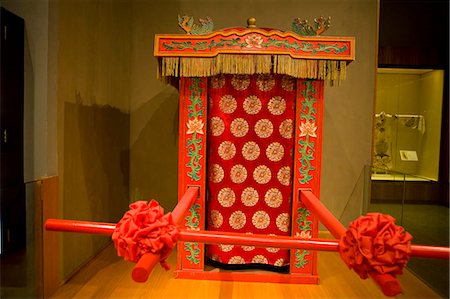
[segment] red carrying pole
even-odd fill
[[[301,190],[300,198],[309,211],[314,215],[318,217],[319,221],[324,224],[324,225],[329,231],[336,239],[340,239],[346,232],[346,228],[319,200],[310,190]]]
[[[306,249],[328,251],[338,251],[338,246],[339,242],[337,240],[323,239],[298,239],[290,237],[280,236],[254,235],[227,232],[183,230],[180,232],[178,240],[185,242],[197,242],[207,244],[226,244],[250,246],[251,245],[262,247],[271,247],[291,249]],[[111,236],[115,228],[115,224],[107,223],[54,219],[48,219],[45,224],[46,230],[107,235]],[[411,257],[446,259],[450,259],[450,248],[438,246],[416,245],[411,245]]]
[[[313,215],[317,216],[318,218],[336,239],[339,239],[346,234],[346,228],[319,200],[310,190],[301,190],[300,198],[303,203]],[[394,296],[401,293],[401,289],[400,285],[398,281],[393,275],[387,274],[380,274],[373,271],[370,274],[371,278],[380,286],[386,296]]]
[[[49,231],[61,231],[68,232],[87,233],[91,234],[112,235],[117,224],[111,223],[92,222],[84,221],[71,220],[53,219],[47,219],[45,223],[45,229]]]
[[[338,251],[338,240],[314,239],[301,239],[284,236],[275,236],[234,233],[228,232],[183,230],[180,233],[178,240],[185,242],[198,242],[208,244],[226,244],[261,247],[269,247],[287,249],[304,249],[328,251]]]
[[[338,251],[339,243],[337,240],[318,239],[300,239],[289,237],[280,236],[252,235],[226,232],[194,231],[182,230],[179,235],[179,241],[190,242],[196,242],[208,244],[227,244],[265,247],[306,249],[328,251]],[[107,235],[112,235],[117,224],[109,223],[53,219],[48,219],[45,224],[45,230],[96,234]],[[302,190],[301,198],[306,207],[313,213],[319,217],[319,219],[338,240],[346,232],[345,228],[317,198],[310,190]],[[137,262],[132,272],[132,278],[137,282],[145,282],[155,265],[159,262],[160,258],[159,254],[147,253]],[[189,208],[192,206],[199,193],[199,187],[189,187],[172,212],[172,216],[175,223],[180,224]],[[450,259],[450,248],[446,247],[418,245],[411,245],[411,256],[429,258]],[[375,275],[371,275],[377,283],[391,285],[393,281],[384,276]]]
[[[148,277],[156,264],[159,262],[160,258],[159,254],[149,253],[145,253],[136,264],[132,271],[132,278],[137,282],[143,282],[147,281]],[[199,194],[199,187],[189,187],[178,203],[174,209],[172,213],[172,217],[175,223],[178,224],[184,219],[184,217],[188,210],[192,205]]]

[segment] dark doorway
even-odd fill
[[[0,45],[1,57],[1,78],[0,82],[1,100],[1,148],[1,210],[0,219],[1,231],[0,248],[3,262],[5,255],[12,255],[18,250],[23,249],[26,244],[26,201],[25,197],[23,148],[24,98],[24,20],[1,7],[1,41]]]

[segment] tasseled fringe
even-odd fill
[[[341,81],[346,79],[346,61],[331,60],[299,59],[292,58],[288,55],[247,55],[221,54],[211,58],[181,57],[163,57],[159,59],[159,65],[158,78],[167,81],[168,77],[204,77],[213,76],[219,74],[256,74],[267,73],[286,74],[297,78],[314,79],[320,79],[328,81],[332,87],[336,82],[338,86]]]

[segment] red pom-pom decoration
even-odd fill
[[[179,231],[172,218],[171,213],[164,214],[163,208],[159,205],[157,201],[152,200],[148,205],[146,201],[138,201],[131,204],[130,208],[116,226],[112,236],[113,241],[118,254],[128,261],[137,262],[146,253],[150,252],[160,255],[160,264],[167,270],[170,268],[166,261],[166,259],[175,245],[179,234]]]
[[[411,250],[411,244],[412,236],[400,226],[395,225],[395,219],[391,216],[378,213],[369,213],[365,216],[363,216],[351,223],[344,236],[342,236],[339,245],[339,249],[340,255],[344,262],[362,278],[365,279],[369,276],[389,274],[395,279],[395,275],[402,274],[402,270],[407,263]],[[383,289],[385,294],[389,293],[390,295],[398,291]]]

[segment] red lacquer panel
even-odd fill
[[[206,165],[206,145],[207,111],[206,107],[207,95],[207,78],[180,78],[180,97],[179,138],[179,176],[178,189],[179,199],[183,195],[189,186],[198,186],[200,189],[200,195],[188,212],[185,218],[184,229],[193,230],[205,229],[205,200],[206,192],[205,187]],[[192,269],[203,270],[204,266],[204,244],[193,242],[178,242],[178,270]]]
[[[296,140],[295,144],[294,179],[294,198],[292,208],[292,236],[300,238],[317,238],[318,234],[318,222],[300,201],[299,192],[300,189],[310,189],[319,199],[322,144],[322,139],[323,127],[322,123],[323,115],[323,90],[324,82],[321,80],[311,80],[299,79],[297,82],[297,103],[295,136]],[[317,275],[317,252],[309,250],[291,250],[291,273],[299,273]]]

